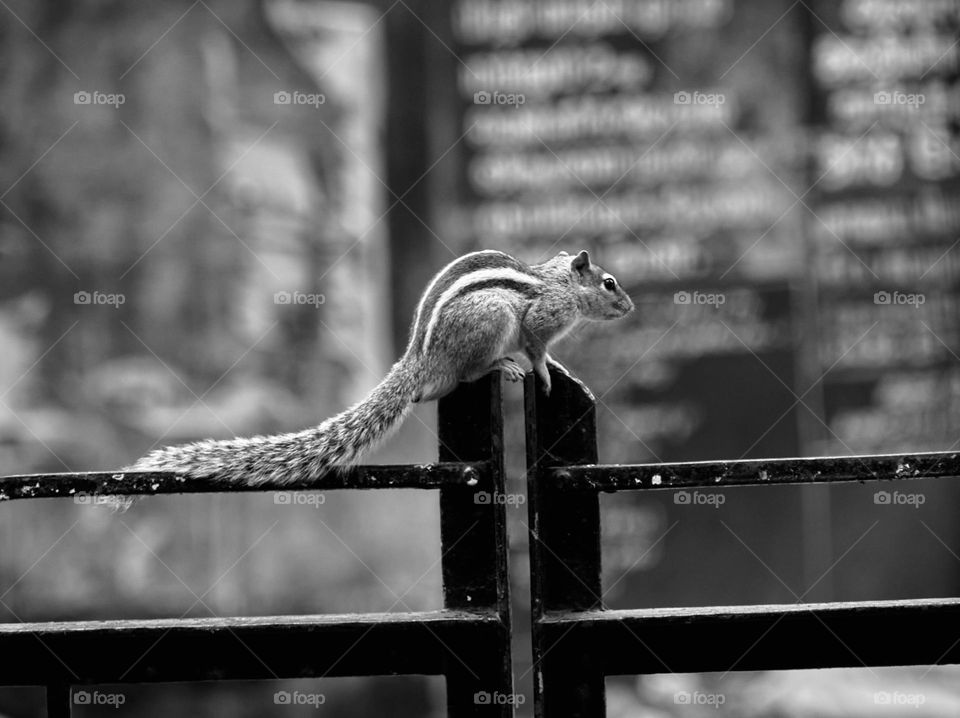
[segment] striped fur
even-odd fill
[[[432,305],[420,347],[420,351],[423,355],[429,352],[432,338],[444,310],[457,298],[474,291],[495,287],[525,295],[533,293],[542,283],[530,274],[506,267],[479,269],[462,274],[444,290]]]
[[[467,254],[451,262],[433,278],[425,290],[417,307],[413,321],[408,349],[418,355],[423,353],[426,330],[438,301],[450,286],[466,275],[476,271],[501,268],[510,269],[523,274],[530,274],[529,266],[505,253],[494,250],[484,250]]]

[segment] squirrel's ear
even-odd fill
[[[573,270],[581,274],[583,274],[590,266],[590,259],[587,251],[583,250],[571,261],[571,266]]]

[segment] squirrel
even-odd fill
[[[266,482],[286,483],[316,478],[334,469],[344,469],[357,462],[362,454],[390,434],[401,422],[414,403],[438,399],[451,392],[460,381],[471,382],[494,370],[501,370],[509,381],[520,381],[526,372],[510,354],[525,354],[549,394],[551,384],[548,365],[567,373],[548,353],[549,346],[584,320],[610,320],[622,317],[634,309],[633,302],[614,277],[593,263],[585,250],[572,257],[564,251],[542,264],[529,265],[501,251],[487,250],[466,254],[448,264],[430,281],[417,306],[405,353],[365,399],[314,427],[281,435],[214,440],[157,449],[135,462],[128,471],[171,471],[193,478],[213,478],[256,486]]]

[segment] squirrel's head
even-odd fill
[[[587,251],[582,251],[571,259],[566,253],[561,254],[569,263],[572,280],[578,292],[578,297],[584,317],[595,320],[603,320],[616,319],[624,316],[634,309],[634,304],[614,276],[592,262]]]

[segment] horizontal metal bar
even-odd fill
[[[465,664],[479,670],[472,658],[499,641],[509,640],[508,631],[492,608],[489,612],[445,611],[405,613],[223,618],[0,624],[0,685],[40,685],[54,682],[82,684],[242,679],[259,680],[300,677],[411,674],[443,675],[448,665],[462,671]]]
[[[596,646],[603,662],[604,675],[769,670],[902,665],[927,665],[960,663],[960,647],[955,630],[960,623],[960,599],[926,599],[893,601],[571,612],[550,613],[538,620],[544,635],[543,652],[562,656],[565,641],[571,647]]]
[[[288,483],[272,481],[253,486],[243,485],[239,476],[236,483],[219,480],[189,478],[173,472],[93,472],[22,475],[0,477],[0,501],[19,499],[113,495],[145,495],[266,491],[317,491],[343,489],[436,489],[449,486],[479,486],[491,475],[487,462],[412,465],[370,465],[354,467],[344,472],[332,472],[313,480]]]
[[[757,485],[819,483],[930,478],[952,478],[960,476],[960,452],[932,452],[918,454],[812,458],[802,458],[622,465],[583,465],[551,468],[544,483],[556,490],[612,492],[616,491]]]

